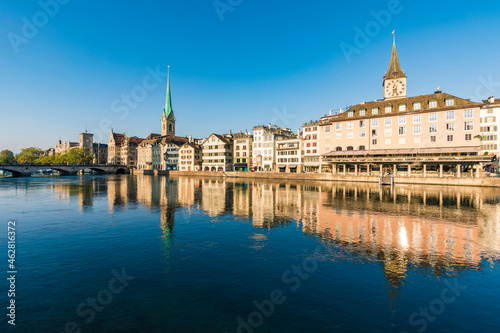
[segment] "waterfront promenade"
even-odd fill
[[[270,172],[223,172],[195,171],[175,171],[153,170],[133,170],[133,174],[141,174],[155,176],[168,176],[172,177],[183,176],[206,177],[235,178],[266,179],[307,180],[327,181],[350,182],[379,183],[380,179],[379,172],[348,174],[318,173],[292,173]],[[456,173],[438,173],[427,172],[425,176],[421,173],[412,172],[409,176],[407,172],[396,172],[394,178],[394,184],[434,185],[465,186],[500,187],[500,177],[491,177],[486,173],[482,173],[477,177],[478,173],[470,174],[462,174],[458,178]]]

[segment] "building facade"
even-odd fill
[[[300,136],[295,137],[297,138],[292,138],[288,139],[280,140],[276,142],[277,166],[277,171],[281,172],[300,173],[302,172],[302,147],[303,145]]]
[[[179,149],[179,158],[177,170],[181,171],[200,171],[202,167],[202,153],[201,146],[197,145],[192,142],[189,142],[182,145]]]
[[[275,125],[268,124],[267,126],[257,126],[253,128],[253,141],[252,164],[251,168],[255,171],[276,171],[276,156],[275,143],[277,141],[293,137],[293,134],[291,130],[287,128],[281,128]]]
[[[483,101],[485,103],[480,112],[481,117],[480,120],[480,131],[481,149],[483,154],[495,154],[495,163],[486,166],[488,171],[500,174],[500,166],[498,161],[500,156],[500,145],[498,133],[500,122],[500,99],[497,99],[493,96]]]
[[[216,134],[212,134],[201,144],[203,156],[202,154],[202,171],[233,171],[233,142],[232,138],[228,136],[227,137],[220,135]]]
[[[320,127],[318,121],[311,121],[311,122],[302,126],[302,155],[303,167],[305,172],[321,172],[321,167],[322,161],[320,158],[319,139]]]
[[[412,167],[425,175],[430,170],[437,172],[441,175],[445,172],[452,172],[459,176],[464,172],[472,173],[474,168],[478,170],[488,158],[480,156],[480,142],[477,137],[480,132],[480,110],[483,104],[460,98],[437,90],[433,94],[411,97],[406,97],[406,74],[402,71],[394,43],[388,70],[384,77],[384,99],[370,102],[365,102],[351,107],[336,117],[321,124],[330,138],[328,142],[324,135],[320,146],[328,145],[334,149],[322,155],[324,163],[330,164],[331,171],[336,172],[372,173],[374,166],[380,173],[385,167],[388,172],[397,173],[401,168],[407,175],[411,175]]]
[[[249,132],[243,133],[240,132],[234,135],[233,138],[234,147],[233,152],[233,170],[235,171],[246,172],[250,171],[250,168],[252,160],[252,149],[253,137]]]

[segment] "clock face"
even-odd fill
[[[386,84],[385,92],[387,96],[397,96],[402,95],[405,91],[405,83],[401,80],[393,80],[395,81],[391,81]]]
[[[87,143],[91,141],[88,139],[85,140]]]

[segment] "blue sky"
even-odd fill
[[[170,64],[173,108],[177,119],[177,134],[204,137],[213,132],[220,133],[250,129],[255,125],[272,123],[295,130],[305,122],[320,117],[330,110],[382,97],[382,78],[387,68],[392,44],[392,30],[396,29],[399,58],[408,76],[408,96],[432,93],[439,86],[447,93],[477,101],[492,95],[500,96],[500,3],[496,0],[476,2],[396,0],[386,1],[283,1],[239,0],[127,1],[113,2],[64,0],[56,7],[55,0],[29,1],[3,0],[0,5],[0,149],[10,149],[17,153],[22,147],[34,146],[46,149],[55,146],[57,139],[77,141],[85,126],[102,142],[107,142],[111,125],[115,131],[143,137],[160,130],[160,120],[165,98],[166,80],[162,77],[148,77],[150,71],[158,68],[163,73]],[[347,57],[341,45],[357,49]],[[128,105],[122,102],[122,96],[134,94]],[[366,39],[356,40],[360,30],[365,34],[369,30]]]

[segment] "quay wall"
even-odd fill
[[[176,177],[180,176],[199,177],[239,178],[264,179],[301,180],[329,181],[350,182],[379,183],[379,176],[356,175],[347,175],[324,173],[291,173],[269,172],[232,172],[190,171],[177,171],[155,170],[133,170],[134,175],[140,174],[156,176],[165,176]],[[483,177],[479,178],[465,177],[442,177],[397,176],[393,179],[395,184],[433,185],[466,186],[500,187],[500,177]]]

